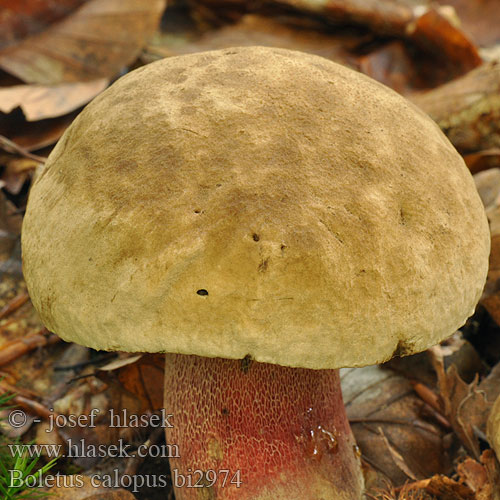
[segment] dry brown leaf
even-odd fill
[[[400,488],[387,487],[368,495],[369,499],[380,500],[479,500],[471,489],[467,485],[442,475],[436,475],[430,478],[406,484]]]
[[[464,153],[500,148],[500,63],[489,63],[483,65],[464,76],[425,93],[411,97],[411,100],[433,118],[446,134],[455,147]]]
[[[380,474],[372,487],[382,487],[384,478],[389,479],[394,485],[401,486],[411,477],[424,478],[437,472],[447,472],[450,465],[444,451],[443,438],[445,431],[432,419],[423,417],[426,406],[414,392],[410,382],[405,378],[388,369],[375,366],[357,369],[342,369],[341,374],[342,390],[348,416],[357,442],[362,452],[362,458]]]
[[[475,379],[476,375],[482,375],[487,372],[487,368],[476,349],[464,336],[463,332],[459,330],[453,335],[441,343],[439,347],[444,358],[445,369],[449,368],[452,364],[455,366],[458,374],[465,382],[470,383]]]
[[[486,398],[489,402],[494,403],[496,399],[500,396],[500,363],[497,363],[492,369],[488,375],[488,376],[483,379],[479,385],[479,389],[485,393]]]
[[[44,163],[46,160],[46,158],[35,155],[31,153],[26,149],[12,141],[6,137],[0,134],[0,149],[8,153],[9,153],[34,160],[40,163]]]
[[[264,6],[268,8],[286,6],[308,14],[320,15],[332,22],[344,24],[360,24],[367,25],[376,32],[384,34],[399,35],[404,34],[406,27],[414,18],[414,7],[423,4],[421,2],[386,0],[325,0],[320,2],[313,0],[270,0],[266,1],[256,0],[191,0],[191,4],[201,4],[215,9],[227,8],[253,12],[258,11]]]
[[[408,484],[405,491],[410,492],[413,490],[423,490],[429,494],[434,496],[439,500],[476,500],[474,493],[468,486],[442,475],[435,475],[428,479],[427,479]]]
[[[403,472],[411,479],[416,480],[417,478],[413,472],[408,466],[403,457],[395,448],[389,441],[383,432],[382,428],[378,426],[379,433],[381,436],[387,449],[389,452],[394,462],[400,469]]]
[[[483,452],[481,458],[481,462],[484,466],[486,470],[488,478],[489,485],[491,485],[492,500],[500,500],[500,465],[497,459],[493,450],[487,450]]]
[[[167,37],[159,38],[146,48],[146,57],[165,57],[194,52],[219,49],[228,47],[257,45],[262,46],[271,46],[313,53],[353,67],[356,63],[355,57],[349,54],[348,50],[361,42],[360,38],[352,35],[329,34],[311,29],[294,29],[275,19],[250,14],[242,17],[237,23],[226,26],[216,30],[212,30],[198,37]]]
[[[438,9],[430,8],[427,2],[416,0],[326,0],[319,2],[312,0],[255,0],[251,1],[235,0],[198,0],[190,3],[208,6],[215,10],[223,6],[229,9],[239,8],[247,12],[257,12],[263,9],[288,7],[313,16],[319,16],[331,23],[343,25],[359,25],[367,27],[379,35],[388,35],[408,39],[440,59],[447,67],[450,77],[463,74],[481,63],[477,48],[458,27],[448,20],[446,9]]]
[[[436,500],[436,497],[432,496],[428,494],[423,490],[409,490],[405,487],[400,488],[396,489],[390,486],[385,489],[377,491],[375,495],[371,494],[367,496],[370,500]]]
[[[398,357],[394,357],[390,360],[382,365],[382,366],[399,374],[415,383],[416,382],[420,382],[430,387],[434,387],[437,380],[436,374],[431,362],[426,352],[422,352],[410,356]]]
[[[438,378],[438,385],[443,407],[443,413],[448,420],[464,446],[477,460],[480,455],[479,443],[476,435],[475,428],[485,434],[486,424],[492,404],[486,400],[485,393],[478,389],[478,381],[477,376],[471,384],[466,384],[459,376],[455,365],[451,365],[445,373],[443,358],[438,346],[429,350],[433,355],[433,360]]]
[[[40,32],[46,29],[53,23],[59,21],[70,14],[77,7],[87,0],[59,0],[56,2],[49,0],[0,0],[0,4],[2,27],[0,34],[0,50],[16,43],[26,37]]]
[[[359,68],[362,72],[402,94],[406,94],[412,89],[422,87],[423,83],[420,81],[417,69],[403,42],[399,40],[396,40],[359,58]]]
[[[0,67],[28,83],[37,83],[45,85],[57,84],[61,82],[84,81],[115,76],[127,65],[134,61],[150,36],[154,33],[165,6],[165,0],[154,0],[147,2],[139,0],[89,0],[74,11],[67,17],[51,25],[41,33],[32,34],[18,43],[7,47],[0,52]]]
[[[141,404],[139,411],[154,411],[163,408],[164,376],[164,354],[144,354],[137,362],[121,367],[118,372],[118,378],[124,389],[134,395]]]
[[[20,107],[27,121],[34,121],[61,116],[74,110],[84,105],[105,89],[109,83],[109,79],[99,79],[93,81],[81,83],[65,83],[51,86],[33,85],[23,85],[0,88],[0,111],[7,114],[17,107]]]
[[[465,484],[476,494],[476,499],[483,498],[481,491],[484,490],[487,484],[488,477],[485,468],[480,463],[468,457],[465,461],[458,465],[457,470],[459,474],[464,480]],[[485,499],[485,500],[490,498],[489,494]]]
[[[199,51],[218,49],[235,46],[246,46],[250,45],[273,46],[312,53],[358,69],[401,93],[406,93],[417,88],[428,88],[430,83],[437,81],[441,83],[450,79],[449,70],[443,68],[443,62],[425,60],[425,64],[414,55],[402,40],[394,40],[364,55],[359,55],[359,47],[373,43],[375,37],[365,28],[333,31],[326,23],[297,27],[298,18],[292,16],[271,18],[255,14],[246,14],[234,23],[199,34],[199,30],[189,26],[174,33],[158,34],[148,46],[143,57],[147,63],[160,57],[166,57]]]
[[[500,12],[498,0],[437,0],[437,2],[443,5],[450,5],[454,7],[460,19],[464,31],[478,44],[484,46],[488,46],[500,42]]]
[[[500,168],[494,168],[479,172],[473,176],[476,186],[476,188],[480,196],[486,211],[496,207],[499,203],[498,202],[500,194]]]
[[[143,355],[141,352],[141,354],[123,353],[119,353],[119,357],[108,363],[104,365],[99,367],[99,370],[104,371],[112,371],[117,370],[123,367],[137,362]]]
[[[496,168],[500,168],[500,148],[489,148],[491,149],[482,150],[475,153],[468,154],[464,155],[464,160],[469,168],[473,174],[482,171],[489,169]]]
[[[500,471],[498,463],[492,450],[487,450],[481,455],[479,463],[469,457],[463,462],[458,465],[457,470],[459,476],[463,481],[475,494],[475,500],[500,500]]]
[[[95,427],[66,427],[57,429],[60,436],[67,442],[79,443],[82,438],[86,445],[112,444],[121,439],[130,444],[140,444],[144,438],[143,433],[148,432],[147,419],[155,410],[163,408],[163,385],[164,355],[146,354],[138,356],[134,355],[116,363],[110,362],[106,371],[96,369],[90,366],[81,371],[82,375],[93,375],[74,382],[64,396],[54,402],[53,406],[56,412],[65,415],[89,415],[92,411],[96,412]],[[99,461],[99,457],[84,456],[73,459],[75,463],[85,468],[93,466]],[[125,426],[110,425],[112,413]],[[145,420],[135,422],[135,416],[145,416]]]
[[[429,9],[407,26],[406,31],[407,36],[421,47],[425,48],[439,57],[446,65],[450,73],[450,77],[459,76],[482,64],[482,60],[474,43],[440,11],[435,9]]]
[[[27,122],[20,108],[16,108],[14,111],[7,115],[0,113],[0,135],[6,136],[13,142],[29,151],[35,151],[53,145],[62,135],[66,129],[72,122],[80,111],[78,110],[64,116],[32,122]]]
[[[5,162],[5,168],[0,178],[3,184],[3,187],[11,194],[16,195],[20,193],[25,184],[31,177],[34,172],[41,168],[42,163],[31,158],[10,157]]]

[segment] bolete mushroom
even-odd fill
[[[344,410],[337,368],[379,363],[392,357],[421,351],[453,333],[472,313],[485,282],[489,249],[488,224],[473,180],[460,156],[432,120],[395,92],[359,73],[314,55],[272,48],[246,47],[168,58],[140,68],[123,77],[86,107],[60,140],[31,191],[22,236],[25,278],[34,304],[46,326],[64,339],[102,350],[166,352],[165,407],[174,417],[166,439],[178,445],[181,458],[171,459],[177,499],[332,500],[360,499],[362,487],[359,459]]]
[[[488,440],[498,459],[500,460],[500,396],[498,396],[493,405],[491,409],[489,417],[487,421],[487,434]]]

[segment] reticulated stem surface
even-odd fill
[[[173,416],[174,428],[167,429],[167,443],[178,445],[180,458],[171,458],[170,462],[177,500],[212,499],[237,500],[357,500],[361,498],[362,479],[357,451],[344,409],[337,370],[314,370],[284,367],[245,360],[233,360],[173,354],[166,354],[165,407]],[[204,484],[203,488],[193,486]]]

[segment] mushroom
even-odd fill
[[[487,434],[488,440],[492,448],[495,452],[498,459],[500,460],[500,396],[498,396],[493,405],[490,412],[487,422]]]
[[[46,326],[64,339],[102,350],[166,352],[165,409],[174,415],[166,440],[178,445],[180,457],[170,459],[177,499],[330,500],[360,499],[363,484],[359,457],[343,406],[337,368],[376,364],[395,356],[419,352],[452,334],[473,312],[485,282],[489,249],[488,224],[472,178],[458,153],[430,118],[396,93],[361,74],[317,56],[277,48],[245,47],[172,57],[140,68],[121,78],[85,108],[60,140],[31,190],[22,233],[24,272],[32,300]]]

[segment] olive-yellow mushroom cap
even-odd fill
[[[487,423],[487,436],[490,444],[500,461],[500,395],[495,401],[490,413]]]
[[[98,349],[181,353],[212,357],[241,358],[249,355],[257,361],[317,369],[374,364],[394,355],[421,351],[453,333],[473,312],[485,282],[489,249],[489,232],[486,217],[471,176],[460,156],[430,118],[396,93],[361,74],[317,56],[275,48],[249,47],[193,54],[161,60],[125,75],[85,108],[60,140],[31,191],[22,234],[24,272],[32,300],[47,327],[65,339]]]

